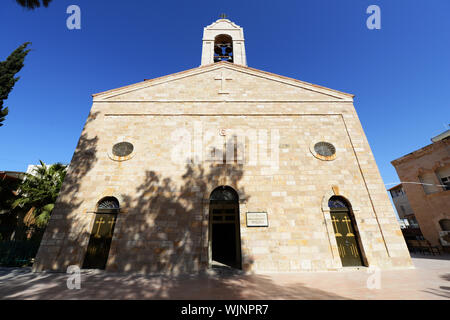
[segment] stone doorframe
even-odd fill
[[[201,234],[202,232],[201,247],[201,255],[200,259],[202,267],[207,269],[211,268],[212,257],[211,246],[210,248],[209,237],[210,233],[209,212],[210,197],[212,192],[217,188],[223,186],[233,188],[237,192],[239,199],[239,212],[240,234],[241,256],[241,265],[243,271],[248,263],[244,254],[243,244],[244,242],[242,238],[243,232],[242,233],[246,221],[245,217],[245,213],[247,209],[247,199],[243,193],[233,184],[223,183],[225,184],[218,184],[213,186],[209,185],[204,193],[202,200],[202,208],[203,212],[202,223],[202,227]]]
[[[338,269],[343,268],[341,259],[339,253],[331,217],[330,210],[328,203],[329,199],[333,196],[337,196],[341,197],[346,200],[351,207],[350,210],[350,214],[352,214],[355,220],[360,211],[359,207],[355,206],[354,205],[350,198],[344,195],[340,194],[338,186],[332,186],[331,190],[327,191],[324,195],[322,199],[321,208],[323,215],[324,223],[326,230],[329,243],[332,260],[332,267]],[[358,235],[361,254],[364,266],[369,266],[368,262],[358,226],[355,224],[355,228]]]

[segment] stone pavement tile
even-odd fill
[[[267,274],[189,275],[176,277],[130,274],[115,274],[100,272],[83,271],[81,278],[81,290],[68,290],[66,284],[68,275],[61,273],[31,273],[29,269],[0,269],[0,299],[178,299],[182,300],[261,299],[275,300],[280,299],[330,299],[334,300],[347,299],[445,299],[450,300],[450,260],[414,257],[416,269],[398,270],[385,270],[380,272],[380,289],[369,289],[366,282],[372,274],[366,270],[335,272],[314,272]]]

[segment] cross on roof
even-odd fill
[[[226,19],[227,17],[228,16],[224,13],[222,13],[222,15],[221,13],[219,17],[222,19]]]

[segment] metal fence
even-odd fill
[[[36,255],[39,248],[40,242],[33,240],[25,240],[21,241],[0,241],[0,266],[7,267],[21,267],[28,266],[32,265],[34,258]]]
[[[32,237],[23,236],[29,233],[29,229],[21,228],[15,230],[14,234],[18,236],[17,238],[0,240],[0,266],[5,267],[21,267],[28,266],[32,265],[34,259],[37,253],[42,238],[43,232],[42,230],[33,230]]]

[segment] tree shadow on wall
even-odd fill
[[[186,165],[184,171],[174,172],[169,177],[165,177],[160,173],[153,171],[146,171],[141,183],[126,195],[121,195],[121,212],[118,217],[115,229],[108,260],[107,270],[114,272],[125,272],[162,273],[168,275],[175,275],[196,272],[207,268],[208,260],[209,193],[215,188],[224,185],[229,185],[237,191],[241,199],[246,199],[245,190],[239,183],[243,176],[243,166],[236,161],[229,163],[205,162],[198,164],[190,158],[185,160]],[[228,141],[228,145],[234,145],[236,151],[239,146],[233,137]],[[222,149],[219,154],[226,155]]]
[[[133,196],[122,196],[122,209],[117,222],[107,268],[109,272],[99,271],[83,271],[82,276],[81,290],[67,290],[68,274],[54,273],[33,273],[11,269],[0,270],[0,298],[5,299],[345,299],[343,297],[298,283],[281,286],[269,276],[261,275],[203,273],[194,272],[207,267],[207,240],[209,194],[217,186],[228,185],[238,191],[241,200],[249,198],[240,182],[243,176],[243,166],[239,164],[211,164],[207,166],[188,164],[177,181],[153,171],[147,171],[142,183],[136,188]],[[45,236],[47,241],[55,241],[56,258],[49,259],[53,268],[61,270],[61,266],[82,262],[81,250],[87,243],[89,236],[86,232],[72,229],[75,219],[75,214],[83,201],[76,196],[80,189],[80,180],[87,175],[96,162],[97,138],[89,138],[83,132],[53,215],[61,215],[62,219],[53,216]],[[243,259],[248,269],[253,262],[251,256],[244,252]],[[44,259],[45,254],[54,254],[51,250],[42,253]],[[69,255],[66,247],[73,248]],[[58,239],[62,233],[64,238]]]
[[[98,160],[97,155],[97,151],[98,137],[88,137],[88,127],[95,124],[91,123],[97,118],[99,111],[89,115],[79,140],[60,191],[60,194],[55,204],[49,223],[46,228],[33,268],[34,271],[39,271],[51,269],[58,270],[63,266],[73,264],[82,253],[79,247],[82,242],[89,238],[89,234],[85,232],[79,226],[77,212],[84,200],[79,197],[81,182],[88,174]],[[70,248],[70,254],[61,250]]]
[[[134,271],[146,273],[163,273],[167,275],[175,275],[196,272],[207,267],[209,214],[209,193],[216,187],[228,185],[238,191],[241,199],[247,198],[244,188],[238,184],[243,174],[242,164],[212,164],[206,168],[202,165],[187,164],[179,182],[169,177],[163,177],[155,171],[146,171],[144,182],[136,188],[135,197],[123,196],[123,206],[127,212],[120,216],[114,232],[114,238],[120,241],[114,241],[111,248],[108,269],[112,271]]]

